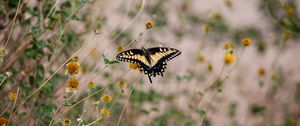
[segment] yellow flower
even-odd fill
[[[233,49],[235,48],[235,44],[234,43],[230,43],[230,48]]]
[[[259,67],[258,74],[259,76],[264,77],[266,72],[264,68],[262,66],[260,69]]]
[[[7,126],[7,122],[8,122],[6,118],[4,117],[0,117],[0,126]]]
[[[211,28],[209,24],[204,24],[203,27],[204,31],[207,33],[211,31]]]
[[[126,84],[124,81],[119,81],[121,82],[118,82],[119,87],[123,88],[124,86],[125,88]]]
[[[208,71],[211,72],[213,71],[213,65],[209,63],[207,67]]]
[[[1,48],[3,49],[0,49],[0,58],[4,57],[7,53],[7,50],[5,48]]]
[[[251,45],[252,41],[252,40],[248,38],[244,38],[243,40],[242,38],[242,43],[245,47]]]
[[[77,56],[76,56],[71,59],[75,62],[77,62],[81,59]]]
[[[103,103],[104,102],[107,102],[108,103],[112,101],[112,97],[108,95],[103,95],[101,99]]]
[[[120,45],[119,44],[116,48],[117,51],[120,52],[124,50],[124,47]]]
[[[68,81],[68,87],[67,85],[68,88],[73,89],[76,91],[77,91],[79,82],[76,78],[75,75],[72,75],[71,79]]]
[[[205,60],[205,55],[203,53],[199,53],[197,57],[197,60],[201,63],[203,63]]]
[[[67,125],[71,125],[71,120],[67,119],[64,120],[64,125],[69,126]]]
[[[226,0],[224,1],[226,6],[228,7],[232,7],[232,0]]]
[[[72,75],[75,74],[78,74],[80,64],[76,62],[72,61],[70,62],[69,62],[66,64],[67,68],[66,70],[68,70],[66,71]]]
[[[99,111],[101,111],[101,115],[105,117],[109,117],[110,115],[110,110],[104,107]]]
[[[274,72],[271,76],[271,78],[274,82],[275,81],[278,79],[275,73]]]
[[[234,62],[235,58],[232,54],[228,53],[226,53],[224,58],[224,62],[227,64],[229,64],[233,62]]]
[[[215,20],[221,20],[222,19],[222,15],[218,12],[214,12],[212,16]]]
[[[93,82],[89,82],[88,84],[88,88],[94,88],[95,87],[95,83]]]
[[[287,41],[290,37],[290,33],[286,32],[284,33],[283,33],[281,38],[285,41]]]
[[[138,68],[138,65],[134,63],[129,63],[129,67],[134,70]]]
[[[226,51],[228,49],[232,47],[231,46],[229,43],[225,43],[223,47]]]
[[[148,21],[146,24],[146,29],[151,29],[153,26],[153,22],[152,21]]]
[[[9,95],[9,100],[14,101],[17,99],[17,93],[15,92],[11,92]]]
[[[291,6],[287,4],[285,4],[284,7],[287,14],[294,14],[295,13],[295,9]]]

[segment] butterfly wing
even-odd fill
[[[139,49],[129,49],[131,50],[127,50],[119,53],[116,58],[117,60],[127,62],[135,63],[137,64],[144,61],[145,63],[146,61],[146,59],[144,57],[143,51]]]
[[[178,50],[173,48],[163,47],[156,47],[147,49],[150,53],[150,57],[151,57],[153,66],[160,62],[166,62],[181,54],[181,51]]]

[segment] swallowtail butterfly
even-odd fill
[[[120,61],[129,62],[137,64],[140,71],[144,72],[144,74],[148,75],[150,82],[151,83],[152,83],[151,76],[156,77],[154,76],[159,75],[163,76],[163,72],[165,71],[167,64],[166,62],[181,54],[181,51],[178,50],[173,48],[165,47],[155,47],[146,49],[142,47],[141,49],[132,49],[121,52],[117,55],[116,59]]]

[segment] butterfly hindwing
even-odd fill
[[[150,67],[144,64],[139,64],[139,70],[143,72],[144,72],[144,74],[148,75],[150,81],[152,84],[151,76],[152,76],[156,77],[154,76],[159,75],[163,76],[163,72],[165,71],[167,63],[166,65],[166,62],[160,62],[158,63],[152,67]]]

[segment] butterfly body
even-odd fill
[[[181,54],[182,53],[178,50],[173,48],[165,47],[155,47],[146,49],[142,47],[141,49],[132,49],[124,51],[118,54],[116,58],[117,60],[122,61],[129,62],[137,64],[140,71],[144,72],[144,74],[148,75],[150,81],[152,84],[151,76],[154,76],[159,75],[163,76],[163,73],[166,68],[167,64],[166,62]]]

